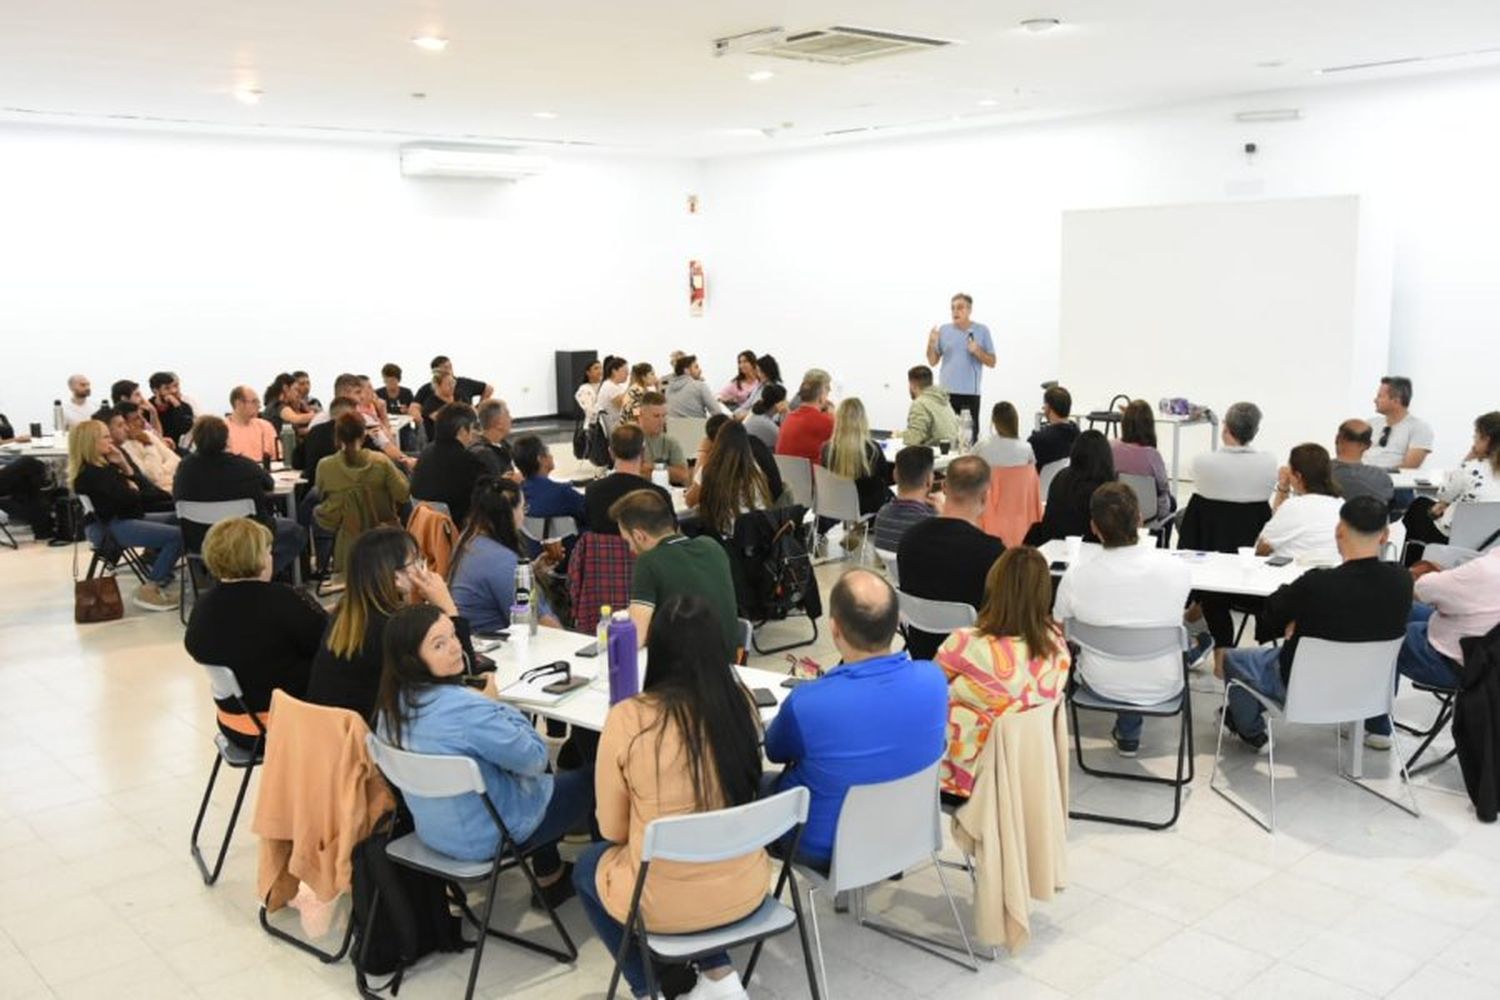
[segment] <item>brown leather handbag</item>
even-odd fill
[[[78,543],[75,539],[73,550],[73,573],[75,592],[75,622],[82,624],[117,620],[124,616],[123,600],[115,577],[102,567],[99,576],[88,579],[78,579]]]

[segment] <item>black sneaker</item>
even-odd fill
[[[1130,758],[1136,757],[1139,749],[1139,739],[1128,739],[1122,738],[1117,725],[1112,729],[1111,736],[1118,754],[1123,757]]]
[[[1268,742],[1268,735],[1263,731],[1252,736],[1248,736],[1240,732],[1235,724],[1232,715],[1220,708],[1220,713],[1223,718],[1223,724],[1226,729],[1237,737],[1246,745],[1257,752],[1263,749]]]

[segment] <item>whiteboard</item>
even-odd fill
[[[1222,413],[1235,400],[1255,401],[1265,415],[1255,446],[1284,460],[1292,445],[1311,440],[1331,449],[1336,426],[1346,417],[1370,415],[1375,388],[1389,354],[1391,256],[1361,223],[1361,201],[1355,196],[1330,197],[1070,211],[1062,219],[1059,381],[1073,394],[1075,416],[1103,407],[1116,392],[1157,403],[1162,397],[1185,397]],[[1192,455],[1208,448],[1208,433],[1184,430],[1182,472],[1187,476]],[[1159,443],[1170,466],[1170,428],[1158,426]]]

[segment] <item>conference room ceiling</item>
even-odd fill
[[[1254,95],[1268,91],[1500,65],[1500,3],[1489,0],[824,0],[780,4],[753,0],[577,0],[257,0],[251,4],[192,0],[49,0],[9,4],[0,43],[0,120],[155,126],[262,134],[572,143],[614,150],[677,156],[735,155],[866,137],[976,127],[1244,94],[1246,110],[1265,108]],[[836,25],[922,36],[954,44],[850,65],[831,65],[743,53],[714,57],[712,40],[776,26],[793,33]],[[427,34],[449,40],[444,51],[423,50],[411,40]],[[1020,25],[1031,18],[1059,18],[1053,30],[1033,32]],[[1396,60],[1392,65],[1317,72]]]

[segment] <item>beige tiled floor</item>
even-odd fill
[[[971,973],[858,928],[819,901],[832,984],[837,997],[888,998],[1225,997],[1491,997],[1500,995],[1500,830],[1476,823],[1466,799],[1431,787],[1417,792],[1424,815],[1418,820],[1335,778],[1327,731],[1289,732],[1278,746],[1281,833],[1270,838],[1207,790],[1218,694],[1200,677],[1195,701],[1198,776],[1176,829],[1155,833],[1077,822],[1071,828],[1070,885],[1055,901],[1035,907],[1031,947]],[[71,622],[68,551],[24,544],[20,551],[0,550],[0,963],[0,997],[315,997],[353,994],[349,964],[327,967],[269,938],[256,926],[253,885],[256,850],[246,812],[219,885],[205,889],[187,853],[188,833],[211,761],[212,717],[204,679],[183,653],[176,616],[129,611],[122,622],[80,627]],[[481,975],[481,996],[566,998],[603,995],[610,964],[574,901],[561,912],[583,947],[575,969],[492,942]],[[931,869],[874,892],[873,907],[909,924],[940,927],[947,911]],[[1074,769],[1074,802],[1094,810],[1160,810],[1163,790],[1089,779]],[[750,991],[756,997],[795,997],[807,992],[793,938],[771,945]],[[467,955],[425,960],[401,990],[412,999],[461,996]],[[1264,802],[1264,762],[1228,747],[1228,771],[1236,787]],[[1163,772],[1170,764],[1170,726],[1149,724],[1140,765]],[[1122,763],[1107,750],[1103,720],[1084,721],[1085,743],[1106,766]],[[233,783],[221,781],[208,829],[224,822]],[[500,905],[513,921],[524,908],[513,885]],[[1457,787],[1452,765],[1431,777],[1432,785]],[[1430,708],[1420,698],[1405,698],[1405,713],[1422,717]],[[968,886],[952,878],[967,917]],[[811,653],[830,660],[826,637]],[[1369,767],[1378,777],[1389,767],[1377,758]],[[826,584],[838,567],[820,570]]]

